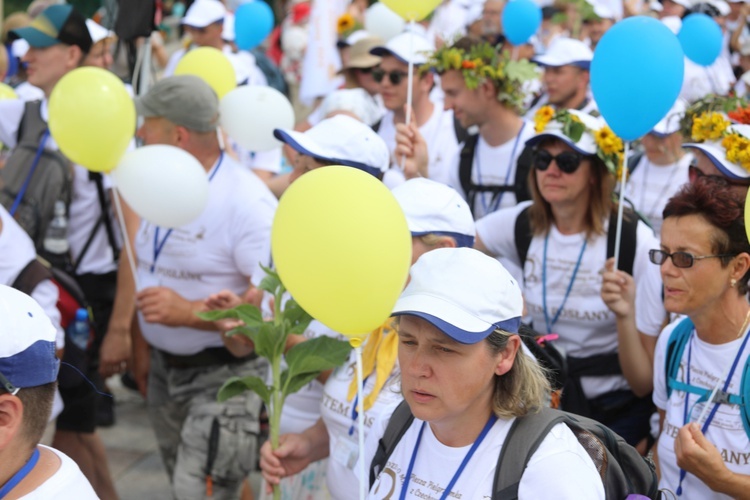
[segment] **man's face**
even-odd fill
[[[389,110],[393,111],[395,110],[402,111],[407,101],[408,85],[408,65],[392,56],[384,56],[378,68],[383,71],[385,75],[379,84],[380,92],[383,99],[384,106]],[[417,99],[421,81],[418,75],[418,71],[415,67],[413,82],[413,100]],[[393,83],[392,79],[394,79],[399,83]]]
[[[662,3],[663,10],[659,13],[659,17],[662,18],[672,16],[682,17],[686,13],[686,8],[673,0],[663,0]]]
[[[27,68],[28,82],[33,85],[43,90],[48,97],[56,84],[65,74],[77,67],[82,55],[80,48],[60,43],[58,44],[44,48],[37,48],[31,46],[23,58],[23,62],[27,63]]]
[[[109,39],[105,39],[95,44],[85,58],[82,66],[88,66],[97,67],[108,70],[111,66],[113,62],[111,47],[111,43]]]
[[[219,21],[202,28],[185,25],[185,30],[196,45],[200,47],[208,46],[209,47],[219,47],[223,45],[222,36],[223,26],[223,22]]]
[[[163,117],[146,117],[142,125],[137,131],[136,136],[142,140],[144,145],[165,145],[178,146],[178,136],[176,126]]]
[[[546,67],[544,71],[543,80],[549,98],[549,102],[554,105],[560,107],[578,107],[580,103],[570,103],[577,95],[585,96],[585,91],[589,82],[589,72],[572,65],[566,65],[557,67]]]
[[[452,109],[455,117],[464,128],[467,128],[474,125],[480,125],[484,123],[486,114],[487,104],[481,97],[480,93],[480,89],[470,90],[467,87],[463,75],[458,71],[454,70],[450,70],[441,75],[441,85],[445,95],[444,99],[445,109]]]
[[[504,5],[503,0],[487,0],[484,5],[482,15],[482,35],[496,35],[502,33],[501,22],[501,17]]]
[[[589,37],[593,46],[596,46],[602,37],[612,26],[614,22],[610,19],[599,19],[590,21],[587,24]]]
[[[355,68],[353,71],[357,84],[371,95],[377,95],[380,91],[380,84],[375,81],[372,76],[372,72],[373,68]]]

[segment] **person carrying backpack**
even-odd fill
[[[650,250],[650,261],[659,266],[664,284],[664,303],[668,311],[685,316],[663,329],[657,344],[655,356],[653,399],[659,411],[661,426],[656,453],[660,470],[660,487],[672,491],[681,499],[709,499],[748,498],[750,479],[750,423],[747,405],[750,309],[747,298],[750,275],[750,245],[745,234],[744,201],[727,183],[710,179],[697,179],[675,195],[665,207],[660,246]],[[715,152],[719,161],[726,161],[724,146],[717,145]]]
[[[601,296],[606,273],[614,272],[611,257],[614,253],[617,205],[611,200],[615,174],[621,159],[622,142],[599,119],[575,110],[554,111],[543,107],[535,120],[540,133],[526,143],[535,149],[528,183],[534,201],[493,213],[477,222],[477,249],[509,261],[522,272],[524,297],[534,329],[544,335],[559,335],[555,345],[567,354],[568,374],[562,397],[562,410],[592,418],[606,425],[634,446],[649,435],[649,420],[651,413],[652,367],[650,361],[665,314],[661,302],[661,281],[648,262],[648,250],[658,244],[650,228],[633,213],[625,212],[618,270],[612,277],[616,289]]]
[[[539,412],[549,387],[541,369],[520,351],[521,340],[517,334],[523,312],[523,300],[518,283],[498,261],[475,250],[467,248],[440,248],[425,254],[412,266],[409,283],[395,305],[393,314],[398,320],[398,358],[401,369],[401,389],[413,419],[383,465],[373,472],[369,498],[494,498],[494,481],[497,459],[515,422]],[[517,485],[517,498],[549,498],[552,484],[555,499],[605,499],[603,483],[592,460],[569,427],[561,423],[553,427],[530,458]],[[369,463],[386,428],[387,419],[374,423],[366,442],[364,459]]]

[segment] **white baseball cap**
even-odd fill
[[[720,141],[708,141],[700,143],[689,143],[683,144],[683,148],[695,149],[699,150],[705,154],[714,165],[722,174],[730,179],[739,180],[745,180],[750,179],[750,172],[746,170],[739,165],[728,160],[726,156],[726,152]],[[750,139],[750,125],[738,124],[734,124],[729,127],[728,132],[735,133],[747,139]]]
[[[274,136],[279,140],[287,144],[298,152],[324,162],[354,167],[379,177],[390,167],[390,156],[387,145],[379,135],[370,127],[356,119],[345,115],[338,115],[333,117],[323,120],[310,129],[303,133],[292,130],[282,129],[274,129]]]
[[[181,24],[197,28],[204,28],[212,24],[223,20],[226,15],[226,9],[222,3],[218,0],[196,0],[190,7],[181,21]]]
[[[31,297],[11,287],[0,285],[0,353],[0,373],[14,388],[10,388],[2,381],[0,388],[13,393],[15,388],[35,387],[56,381],[59,365],[55,352],[56,329],[39,304]]]
[[[573,65],[588,70],[593,57],[593,51],[582,41],[566,37],[556,37],[544,55],[536,56],[530,60],[541,66],[548,67],[558,67],[568,65]]]
[[[476,232],[474,219],[467,203],[454,189],[444,184],[424,178],[416,178],[407,181],[394,188],[392,192],[405,214],[408,226],[412,236],[421,236],[429,234],[443,235],[453,237],[459,247],[473,247]]]
[[[229,42],[234,42],[236,38],[235,31],[235,18],[234,14],[230,12],[226,12],[224,19],[222,31],[222,40]]]
[[[354,45],[358,41],[372,36],[365,30],[360,29],[353,32],[344,39],[337,42],[337,47],[342,48]]]
[[[595,15],[601,19],[608,19],[615,20],[617,19],[617,15],[612,8],[608,5],[599,1],[593,0],[589,0],[589,2],[593,7]]]
[[[381,118],[382,114],[377,103],[368,92],[361,88],[354,88],[352,89],[339,89],[327,95],[320,105],[323,116],[339,112],[345,112],[350,113],[367,125],[372,126]]]
[[[424,37],[414,33],[402,33],[388,40],[384,46],[378,46],[371,49],[370,53],[377,56],[387,56],[392,55],[405,64],[409,64],[410,60],[416,65],[420,65],[426,63],[431,53],[435,51],[435,46]]]
[[[597,130],[603,128],[606,124],[602,118],[593,116],[577,110],[569,109],[568,112],[576,117],[585,125],[586,129],[581,136],[579,140],[575,142],[563,132],[563,124],[555,120],[550,120],[547,124],[542,132],[526,141],[526,146],[533,146],[546,138],[554,138],[560,140],[579,153],[586,155],[593,155],[597,154],[597,148],[595,139],[592,133]]]
[[[422,318],[456,341],[465,344],[476,344],[498,329],[517,334],[523,310],[523,300],[519,284],[497,260],[471,248],[439,248],[423,254],[411,268],[409,284],[396,302],[392,316],[414,316]]]
[[[653,134],[659,137],[665,137],[680,130],[680,122],[683,118],[686,112],[687,106],[684,100],[679,97],[675,103],[662,120],[655,125],[651,132]]]
[[[114,38],[114,33],[99,24],[91,19],[86,19],[86,25],[90,36],[92,40],[92,45],[97,43],[108,38]]]

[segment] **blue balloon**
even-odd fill
[[[634,16],[617,23],[605,33],[596,47],[590,69],[592,93],[602,115],[613,131],[624,140],[632,141],[648,133],[666,114],[675,102],[682,87],[684,71],[684,54],[678,39],[664,24],[655,19],[643,16]]]
[[[683,21],[678,37],[683,49],[685,55],[694,62],[702,66],[710,66],[719,56],[722,48],[723,40],[722,32],[720,27],[712,18],[705,14],[701,13],[694,13],[687,16]]]
[[[541,25],[542,19],[542,13],[541,9],[537,4],[530,0],[510,0],[503,10],[501,21],[505,36],[513,45],[520,45],[525,43],[534,35]]]
[[[272,9],[265,1],[260,0],[256,0],[251,2],[240,5],[235,12],[235,43],[240,50],[250,50],[261,44],[272,31],[274,26],[274,15]]]

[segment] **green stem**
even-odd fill
[[[270,436],[272,447],[275,451],[279,446],[279,438],[282,403],[281,380],[281,361],[280,357],[276,357],[272,362],[272,371],[273,383],[271,399],[272,403],[268,409],[269,412]],[[280,485],[274,485],[273,490],[273,496],[274,500],[280,500],[281,496]]]

